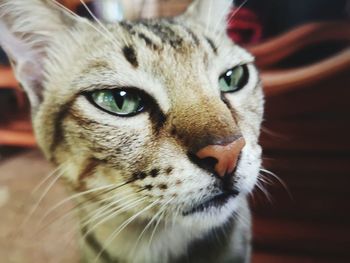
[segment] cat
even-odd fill
[[[38,144],[47,158],[62,172],[62,180],[77,204],[81,233],[81,245],[84,262],[168,263],[179,262],[250,262],[251,246],[250,214],[247,199],[257,181],[261,164],[261,148],[258,143],[264,100],[262,88],[252,55],[234,43],[226,34],[226,18],[232,8],[232,0],[195,0],[184,13],[176,17],[118,22],[114,24],[103,24],[98,21],[92,22],[74,15],[56,2],[47,0],[0,0],[0,44],[7,53],[17,78],[26,92],[30,101],[33,126]]]

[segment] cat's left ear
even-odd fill
[[[227,25],[227,19],[230,12],[233,6],[233,0],[194,0],[193,2],[182,16],[184,19],[189,20],[196,23],[201,25],[207,30],[215,31],[215,34],[218,30],[223,32],[226,31]]]
[[[0,45],[6,52],[12,64],[17,80],[21,83],[27,94],[33,109],[34,109],[40,104],[43,93],[43,84],[45,80],[45,72],[44,65],[54,38],[63,31],[73,26],[76,22],[73,18],[49,0],[0,0]]]

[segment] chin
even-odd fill
[[[235,197],[230,197],[224,200],[219,201],[222,202],[217,205],[213,205],[203,208],[197,208],[186,211],[182,214],[180,221],[184,226],[196,229],[205,231],[213,228],[220,227],[224,225],[233,218],[240,207],[242,198],[246,197],[241,194]]]

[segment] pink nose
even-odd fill
[[[215,167],[216,172],[219,176],[223,177],[227,174],[232,173],[236,167],[239,155],[245,145],[245,141],[244,138],[239,138],[231,143],[224,145],[209,145],[203,148],[196,153],[197,157],[201,159],[208,158],[213,158],[217,160]]]

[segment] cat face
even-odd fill
[[[258,175],[261,161],[261,151],[258,140],[263,108],[262,90],[252,56],[229,40],[225,33],[225,25],[217,18],[226,16],[230,1],[219,1],[218,7],[209,8],[210,1],[196,1],[185,14],[178,18],[124,22],[104,27],[69,16],[53,5],[31,0],[32,5],[17,1],[6,1],[8,8],[4,8],[5,18],[1,25],[9,40],[2,43],[12,59],[18,77],[29,94],[33,108],[33,122],[38,142],[47,157],[64,170],[63,179],[70,189],[76,192],[87,192],[80,201],[104,199],[108,203],[125,208],[123,212],[130,215],[143,210],[138,218],[149,219],[158,213],[184,224],[212,227],[222,224],[231,217],[239,205],[239,200],[247,195],[253,188]],[[198,158],[197,152],[208,145],[227,145],[238,138],[244,139],[245,143],[237,158],[234,170],[220,177],[216,168],[217,158]],[[40,10],[42,15],[51,14],[51,23],[37,22],[32,12]],[[19,22],[19,15],[25,15],[30,23],[26,26]],[[11,47],[9,42],[17,44],[18,48]],[[21,37],[26,29],[26,37]]]

